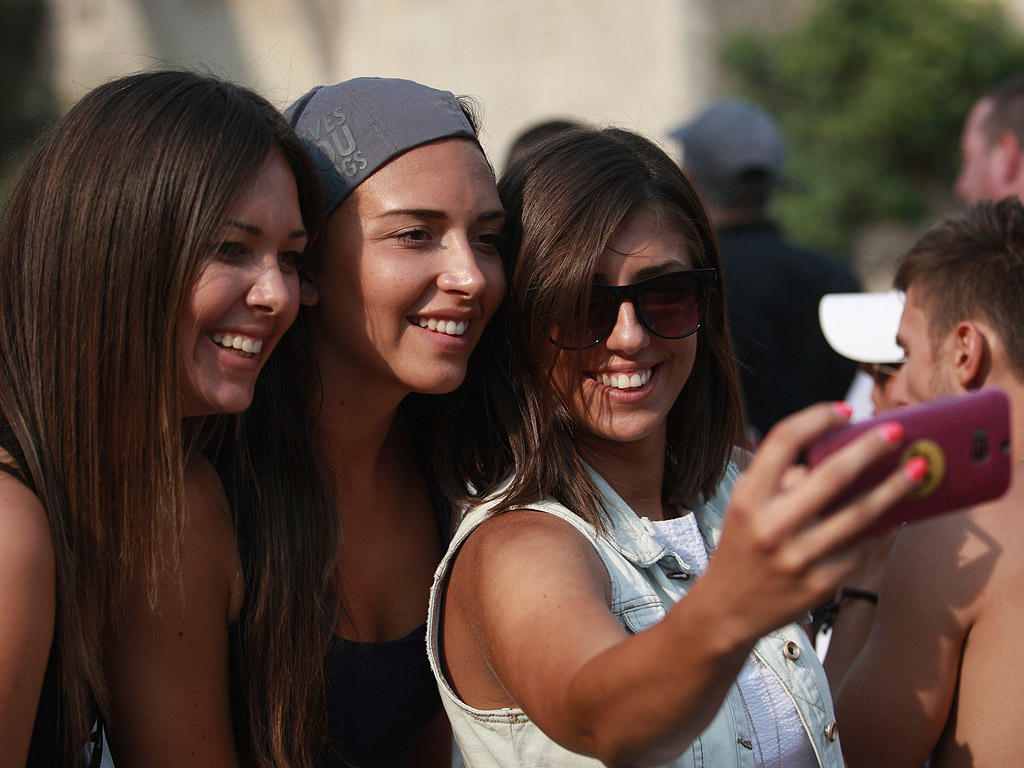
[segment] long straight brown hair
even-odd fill
[[[154,602],[158,572],[168,566],[161,553],[177,551],[184,519],[184,467],[209,430],[209,420],[191,419],[183,424],[179,394],[178,315],[205,257],[212,253],[233,200],[277,146],[295,173],[305,226],[314,232],[323,217],[319,189],[305,150],[274,107],[253,92],[210,76],[180,71],[159,71],[122,78],[89,92],[37,144],[12,191],[0,232],[0,426],[12,429],[36,491],[49,517],[56,559],[57,616],[51,656],[56,662],[63,753],[69,765],[87,740],[94,715],[108,712],[101,646],[102,631],[131,577],[145,576]]]
[[[502,246],[508,289],[505,305],[480,344],[464,393],[437,452],[445,489],[457,503],[467,503],[513,474],[514,479],[497,510],[520,506],[547,497],[555,498],[597,527],[603,527],[600,497],[584,469],[584,460],[572,435],[577,425],[552,383],[551,370],[557,355],[549,341],[551,327],[572,325],[585,314],[596,265],[611,236],[631,216],[645,210],[688,242],[693,268],[713,267],[719,271],[698,337],[696,359],[690,376],[669,414],[663,497],[673,503],[691,503],[713,494],[723,476],[734,447],[744,443],[743,414],[726,316],[724,291],[716,236],[705,209],[692,184],[674,161],[648,139],[621,129],[580,128],[563,132],[530,148],[503,175],[498,188],[508,217]]]

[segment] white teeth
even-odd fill
[[[641,374],[635,373],[631,375],[624,374],[618,375],[614,375],[601,374],[601,384],[618,389],[627,389],[640,387],[647,383],[650,379],[653,371],[649,369]]]
[[[241,353],[240,356],[250,357],[261,352],[264,341],[257,339],[231,334],[212,333],[211,337],[213,341],[223,348]]]
[[[440,320],[433,318],[427,319],[421,318],[417,321],[419,326],[448,335],[459,336],[463,335],[468,327],[469,323],[464,321]]]

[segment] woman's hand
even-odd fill
[[[766,437],[749,467],[735,485],[720,542],[705,576],[694,588],[694,594],[712,592],[724,610],[728,627],[738,645],[748,644],[827,599],[842,579],[857,568],[874,547],[874,540],[860,537],[890,506],[908,493],[918,482],[912,472],[896,471],[875,487],[840,508],[823,515],[851,482],[874,462],[895,449],[903,434],[900,423],[888,422],[858,438],[811,469],[795,464],[804,450],[817,437],[846,423],[850,412],[844,404],[812,406],[782,421]]]

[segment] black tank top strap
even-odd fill
[[[34,492],[35,488],[31,478],[28,473],[23,470],[24,464],[24,453],[12,429],[6,425],[0,428],[0,445],[12,458],[16,465],[0,461],[0,471],[11,475]]]

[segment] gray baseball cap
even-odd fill
[[[408,80],[388,78],[356,78],[333,85],[315,87],[287,108],[284,114],[308,148],[318,170],[329,213],[333,211],[356,187],[391,159],[419,145],[442,138],[461,137],[476,140],[474,129],[451,92],[437,90]]]
[[[775,121],[767,111],[757,105],[738,99],[725,99],[715,103],[700,113],[690,122],[680,126],[671,132],[670,136],[681,143],[684,151],[683,166],[697,178],[703,193],[714,203],[722,206],[763,205],[773,190],[781,183],[785,158],[785,143]]]

